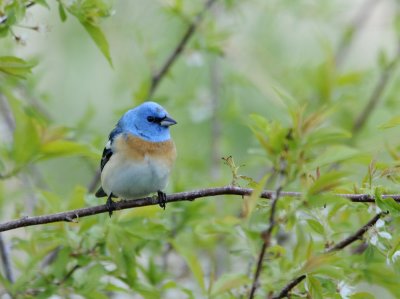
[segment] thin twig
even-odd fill
[[[271,206],[270,220],[268,229],[262,233],[263,243],[258,257],[257,264],[253,280],[251,289],[249,295],[249,299],[255,298],[254,297],[255,293],[258,287],[259,276],[260,276],[264,258],[266,250],[270,245],[270,242],[272,231],[275,225],[275,217],[276,205],[279,198],[280,197],[281,187],[280,187],[276,190],[276,194],[273,199]]]
[[[12,271],[10,259],[9,252],[8,248],[6,246],[5,242],[4,242],[2,234],[0,234],[0,253],[4,271],[5,276],[9,282],[13,283],[14,281],[13,271]]]
[[[56,282],[56,285],[61,285],[67,281],[73,274],[74,272],[80,268],[81,268],[81,266],[77,264],[78,265],[76,265],[68,271],[66,275],[58,282]]]
[[[259,284],[259,278],[261,273],[264,257],[267,249],[270,245],[271,241],[272,232],[275,227],[276,223],[275,219],[277,202],[280,199],[283,186],[283,180],[285,175],[286,163],[285,158],[284,160],[283,155],[280,159],[279,172],[277,173],[278,177],[276,183],[276,190],[272,199],[270,214],[269,219],[269,225],[267,229],[263,231],[261,235],[263,242],[258,258],[257,264],[255,272],[253,279],[252,286],[249,295],[249,299],[253,299]]]
[[[382,212],[377,214],[369,221],[353,234],[348,237],[327,250],[325,251],[328,253],[336,251],[343,249],[352,243],[356,241],[361,239],[361,238],[369,229],[370,228],[375,225],[378,220],[383,216],[387,214],[386,212]]]
[[[326,250],[325,253],[330,253],[341,250],[348,246],[356,241],[360,240],[365,233],[372,227],[374,226],[379,219],[383,216],[387,214],[386,212],[382,212],[377,214],[370,220],[353,234],[343,240],[339,242],[334,246]],[[289,292],[297,285],[306,278],[306,275],[301,275],[288,283],[281,291],[277,296],[272,297],[272,299],[278,299],[288,297]]]
[[[325,253],[329,253],[341,250],[345,248],[356,241],[361,240],[361,238],[370,228],[374,226],[379,219],[383,216],[387,214],[386,212],[382,212],[377,214],[369,221],[359,229],[355,233],[343,240],[338,243],[334,246],[325,251]],[[304,279],[306,278],[306,275],[301,275],[291,281],[281,290],[277,296],[272,297],[272,299],[279,299],[283,298],[288,297],[289,292]]]
[[[214,58],[211,63],[210,68],[210,79],[211,81],[210,85],[212,107],[211,128],[211,151],[212,155],[211,176],[213,180],[219,179],[221,174],[220,168],[221,152],[221,122],[219,110],[220,94],[220,88],[221,76],[219,66],[219,62],[218,58]]]
[[[363,4],[361,8],[357,10],[357,13],[352,22],[344,32],[337,48],[335,58],[335,62],[337,67],[341,65],[349,52],[352,43],[358,34],[362,29],[365,25],[371,14],[374,10],[375,6],[379,3],[379,0],[366,0]]]
[[[8,17],[6,16],[2,16],[4,17],[0,17],[0,25],[6,23],[8,19]],[[28,8],[36,4],[35,2],[31,2],[27,3],[25,7]]]
[[[217,0],[208,0],[205,4],[203,9],[197,15],[189,26],[179,42],[160,69],[152,76],[152,79],[148,94],[148,97],[151,98],[155,91],[158,86],[169,70],[173,64],[177,59],[184,49],[188,41],[192,37],[203,18],[205,14],[216,1]]]
[[[373,90],[366,105],[363,110],[357,118],[354,124],[352,131],[353,135],[356,135],[362,128],[365,124],[368,118],[373,111],[375,107],[382,98],[385,89],[393,75],[396,68],[400,60],[400,40],[397,49],[395,58],[383,69],[378,80],[378,81]]]
[[[72,220],[103,213],[108,213],[108,208],[104,205],[97,205],[99,206],[88,207],[69,211],[46,215],[29,217],[24,217],[20,219],[10,221],[0,224],[0,232],[14,229],[22,227],[31,226],[63,221],[72,222]],[[220,187],[195,190],[167,195],[166,202],[168,203],[182,201],[192,201],[196,199],[224,195],[233,195],[248,196],[252,194],[253,189],[230,186]],[[145,197],[145,198],[129,200],[122,200],[115,203],[116,210],[120,210],[160,204],[157,197]],[[348,199],[353,202],[362,203],[371,203],[375,202],[375,198],[367,194],[331,194],[331,195]],[[280,191],[280,197],[302,197],[304,194],[300,192]],[[265,190],[260,194],[260,198],[271,199],[276,192],[276,191]],[[391,198],[400,203],[400,194],[387,194],[380,196],[384,199]]]
[[[306,278],[306,275],[302,275],[298,277],[289,282],[281,291],[277,296],[272,297],[272,299],[279,299],[283,298],[288,297],[290,291],[302,281]]]
[[[10,106],[7,100],[3,94],[1,92],[0,94],[0,113],[4,119],[6,125],[11,135],[15,129],[15,120],[12,114]]]

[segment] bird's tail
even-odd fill
[[[95,194],[96,197],[103,197],[107,196],[107,195],[103,189],[104,188],[100,187]]]

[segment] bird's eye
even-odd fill
[[[155,117],[151,116],[148,116],[147,118],[148,122],[154,122],[155,121]]]

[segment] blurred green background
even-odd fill
[[[208,9],[187,45],[151,97],[165,107],[178,124],[171,129],[179,154],[168,188],[168,193],[228,185],[232,180],[232,169],[221,158],[231,156],[239,169],[238,185],[248,187],[267,179],[283,157],[287,164],[283,190],[301,191],[308,195],[299,200],[284,197],[278,205],[278,225],[273,234],[273,244],[268,251],[256,298],[275,294],[298,274],[307,273],[307,279],[292,293],[294,298],[398,298],[399,265],[397,257],[399,243],[397,210],[364,238],[365,249],[359,255],[350,250],[317,261],[310,269],[307,263],[332,243],[339,241],[356,230],[373,216],[376,206],[352,203],[330,196],[318,196],[330,191],[348,193],[397,193],[398,179],[400,104],[397,97],[400,85],[397,66],[400,55],[400,2],[393,0],[332,1],[220,0]],[[22,9],[28,2],[0,0],[0,16],[8,15],[11,22],[0,25],[0,56],[15,56],[36,64],[24,80],[0,71],[0,190],[1,220],[5,221],[24,216],[47,214],[104,203],[87,191],[99,164],[100,156],[109,133],[123,113],[147,99],[152,77],[171,55],[190,24],[204,8],[204,1],[103,1],[97,0],[47,1],[48,7],[41,1],[26,10]],[[10,231],[2,234],[11,259],[14,283],[9,283],[3,270],[1,293],[16,298],[247,298],[261,242],[259,235],[268,225],[269,201],[227,196],[189,202],[169,204],[165,212],[156,206],[117,212],[110,220],[105,214],[81,219],[78,224],[60,223]],[[100,28],[108,41],[112,65],[81,24],[88,20]],[[270,178],[263,187],[274,190],[276,183]],[[66,22],[61,22],[60,9],[67,15]],[[40,26],[40,30],[30,30],[25,26]]]

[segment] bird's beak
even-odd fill
[[[160,122],[161,127],[162,126],[167,127],[177,124],[177,122],[173,119],[167,116]]]

